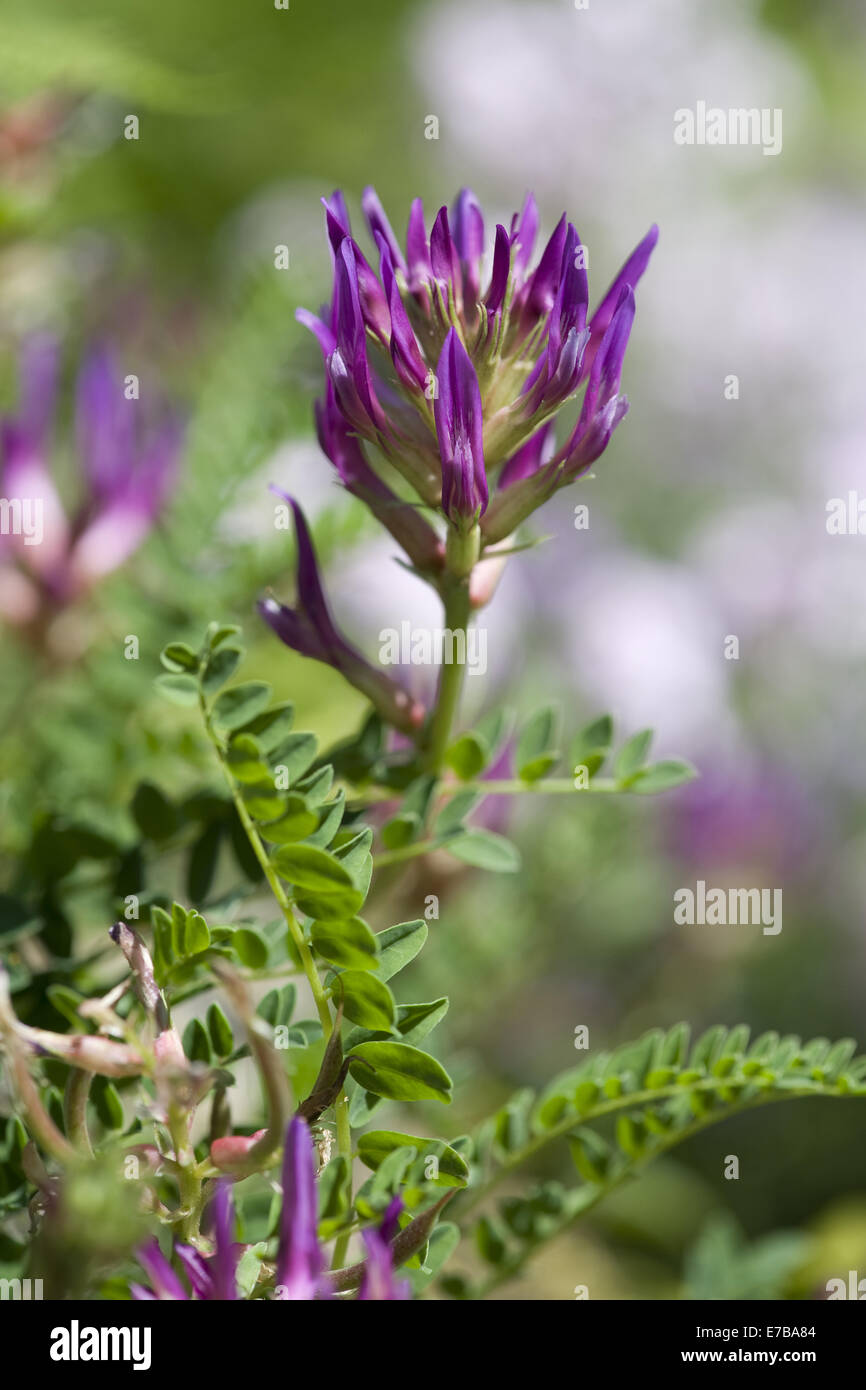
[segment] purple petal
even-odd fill
[[[427,239],[424,220],[423,201],[417,197],[411,205],[407,233],[407,271],[409,288],[415,294],[431,279],[432,271],[430,249]]]
[[[125,398],[121,379],[109,354],[105,349],[99,348],[92,352],[85,361],[78,378],[76,389],[76,428],[78,448],[85,471],[97,496],[110,497],[130,471],[133,464],[136,402]]]
[[[238,1248],[234,1241],[234,1212],[231,1191],[231,1183],[227,1180],[218,1181],[213,1204],[215,1251],[209,1262],[213,1277],[213,1299],[223,1301],[236,1300],[238,1296],[236,1275],[238,1260]]]
[[[512,223],[511,240],[514,247],[514,268],[516,276],[522,277],[525,272],[531,258],[540,223],[538,208],[533,195],[528,193],[518,222],[516,214]]]
[[[406,265],[398,242],[388,218],[373,187],[367,187],[362,194],[361,205],[374,241],[378,246],[380,238],[387,244],[392,264],[405,273]]]
[[[286,500],[292,508],[295,526],[297,551],[297,589],[299,606],[325,649],[342,643],[331,618],[320,579],[314,548],[307,523],[300,507],[294,499],[273,486],[272,491]]]
[[[504,226],[497,224],[496,230],[491,278],[485,301],[489,314],[495,314],[502,306],[506,293],[511,263],[511,244]]]
[[[573,328],[581,329],[585,326],[588,301],[588,278],[580,253],[582,249],[576,229],[569,222],[563,251],[560,280],[555,300],[551,311],[548,343],[550,351],[551,373],[556,369],[561,345]]]
[[[624,286],[635,287],[646,269],[659,237],[659,227],[654,224],[620,269],[590,320],[592,338],[584,370],[589,368],[621,299]]]
[[[307,1125],[300,1117],[294,1117],[287,1128],[282,1174],[283,1201],[280,1222],[280,1236],[275,1281],[281,1298],[288,1300],[313,1300],[320,1288],[323,1258],[317,1235],[317,1206],[313,1144]]]
[[[336,256],[340,243],[344,237],[351,235],[350,219],[344,197],[340,190],[335,190],[329,200],[323,197],[321,201],[326,211],[326,227],[332,254]]]
[[[567,479],[571,478],[598,458],[607,446],[613,431],[627,412],[628,404],[618,393],[624,357],[635,314],[634,296],[630,286],[624,285],[621,291],[620,299],[592,365],[579,419],[573,434],[557,459],[564,461]]]
[[[527,308],[531,316],[538,317],[548,312],[552,308],[561,276],[563,252],[566,240],[567,230],[566,216],[563,214],[547,244],[528,287]]]
[[[441,207],[438,213],[431,232],[430,245],[430,255],[433,278],[447,286],[451,286],[455,296],[460,280],[460,266],[456,248],[450,231],[447,207]]]
[[[156,1297],[161,1300],[177,1300],[186,1301],[188,1296],[179,1278],[160,1249],[158,1241],[154,1237],[136,1251],[136,1257],[147,1274]]]
[[[191,1246],[184,1244],[177,1244],[174,1252],[181,1263],[196,1297],[203,1300],[210,1300],[214,1298],[214,1285],[212,1276],[206,1259],[198,1250]]]
[[[309,329],[316,338],[326,360],[336,347],[336,339],[331,329],[322,319],[303,308],[298,308],[295,314],[296,320]]]
[[[410,387],[417,386],[423,390],[428,380],[428,368],[423,358],[399,291],[388,244],[382,236],[377,237],[381,258],[381,274],[390,309],[391,328],[390,349],[395,368],[404,384]]]
[[[484,224],[482,211],[474,192],[464,187],[458,195],[452,210],[452,218],[454,226],[453,239],[462,270],[464,298],[471,304],[478,300],[480,292],[480,265],[484,250]]]
[[[362,1233],[367,1251],[364,1276],[358,1294],[358,1301],[402,1301],[408,1299],[410,1291],[408,1281],[395,1279],[390,1246],[379,1231],[366,1229]]]
[[[399,1232],[399,1218],[404,1208],[404,1204],[401,1196],[397,1194],[392,1199],[384,1213],[379,1228],[379,1233],[383,1240],[390,1243]]]
[[[553,421],[548,421],[521,446],[504,465],[498,483],[500,489],[505,488],[518,481],[535,473],[552,457],[554,440],[553,433]]]
[[[18,422],[23,431],[39,446],[44,446],[53,416],[55,402],[59,364],[59,349],[56,339],[46,334],[39,334],[30,338],[23,348],[20,364],[20,404],[18,412]]]
[[[474,521],[487,507],[488,493],[483,453],[483,423],[480,390],[474,367],[456,331],[453,327],[446,337],[437,369],[438,392],[434,404],[434,415],[442,465],[442,507],[449,519],[456,521]]]

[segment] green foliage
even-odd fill
[[[798,1037],[766,1032],[750,1041],[748,1027],[713,1026],[689,1045],[689,1028],[684,1022],[666,1031],[657,1028],[611,1052],[602,1052],[553,1080],[537,1098],[530,1090],[519,1093],[482,1127],[472,1146],[470,1191],[475,1190],[473,1207],[530,1157],[549,1144],[564,1141],[580,1183],[570,1190],[558,1183],[541,1183],[524,1198],[500,1198],[495,1209],[470,1222],[479,1251],[496,1269],[492,1285],[516,1274],[532,1254],[649,1162],[706,1127],[761,1104],[803,1096],[835,1097],[866,1096],[866,1056],[855,1057],[856,1045],[848,1038],[834,1044],[822,1037],[805,1043]],[[757,1252],[746,1282],[747,1255],[739,1275],[751,1289],[791,1269],[796,1252],[783,1240]],[[453,1296],[472,1296],[465,1282],[444,1285]],[[726,1292],[717,1297],[762,1297],[770,1294]],[[689,1277],[699,1279],[703,1263],[700,1255]]]

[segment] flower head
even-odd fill
[[[371,449],[428,509],[437,509],[458,532],[480,524],[482,547],[503,539],[556,490],[576,478],[602,453],[628,406],[619,389],[624,355],[634,315],[634,287],[645,270],[659,234],[654,226],[622,267],[595,310],[591,313],[586,251],[573,224],[563,215],[534,262],[540,215],[531,194],[509,225],[495,227],[489,274],[484,282],[485,226],[480,204],[469,188],[460,191],[451,209],[439,208],[428,235],[420,199],[411,205],[404,253],[374,189],[366,189],[361,204],[378,256],[378,276],[353,236],[344,198],[337,192],[324,205],[334,271],[333,300],[320,319],[300,310],[298,318],[316,333],[325,361],[326,393],[317,408],[320,440],[346,486],[365,501],[400,541],[416,568],[430,575],[443,560],[426,519],[406,524],[406,504],[385,484],[367,451]],[[553,434],[554,415],[584,387],[585,394],[577,426],[558,451]]]

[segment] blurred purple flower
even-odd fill
[[[161,1251],[157,1239],[153,1238],[137,1251],[137,1258],[150,1279],[150,1289],[134,1282],[130,1287],[135,1300],[187,1300],[191,1298],[208,1301],[237,1300],[237,1270],[240,1248],[233,1240],[233,1205],[229,1182],[221,1179],[218,1183],[211,1208],[214,1224],[214,1254],[207,1257],[190,1244],[175,1244],[175,1253],[187,1277],[192,1292],[188,1294],[181,1280]]]
[[[283,1198],[280,1218],[274,1296],[277,1301],[307,1301],[327,1299],[330,1295],[323,1251],[319,1243],[314,1148],[308,1125],[296,1115],[286,1128],[282,1173]],[[149,1278],[150,1288],[134,1282],[130,1287],[133,1299],[152,1301],[232,1301],[238,1299],[237,1270],[242,1247],[233,1241],[234,1210],[229,1180],[219,1180],[210,1210],[213,1218],[214,1254],[207,1256],[188,1244],[176,1244],[174,1250],[190,1285],[189,1293],[154,1237],[137,1251],[137,1258]],[[408,1299],[409,1283],[394,1280],[391,1241],[397,1233],[402,1202],[398,1196],[388,1206],[379,1228],[363,1231],[368,1254],[358,1297],[361,1301]]]
[[[141,404],[125,397],[123,383],[107,350],[97,348],[85,359],[78,377],[75,404],[75,431],[80,468],[80,497],[71,515],[60,500],[47,459],[56,394],[59,354],[55,340],[42,336],[30,340],[21,352],[19,412],[0,421],[0,493],[11,511],[0,535],[0,572],[6,597],[1,610],[10,621],[25,624],[81,595],[125,561],[149,534],[172,488],[182,441],[182,428],[177,418],[164,412],[157,418],[143,420]],[[16,525],[12,507],[20,507],[23,524]]]
[[[403,1301],[409,1299],[411,1290],[408,1280],[395,1278],[392,1254],[390,1243],[399,1230],[399,1216],[403,1208],[403,1202],[399,1196],[395,1196],[389,1205],[378,1228],[366,1228],[362,1233],[367,1252],[364,1275],[358,1294],[358,1301]]]

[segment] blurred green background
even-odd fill
[[[0,674],[0,886],[6,923],[19,924],[22,901],[52,921],[58,958],[104,931],[108,902],[97,860],[66,876],[46,865],[46,836],[73,825],[122,846],[135,832],[127,807],[142,777],[176,797],[190,789],[194,720],[157,705],[150,688],[163,643],[198,636],[209,618],[243,622],[251,652],[247,675],[268,678],[326,744],[360,719],[361,705],[326,668],[293,657],[260,627],[252,602],[267,586],[291,594],[291,547],[274,525],[268,481],[291,487],[311,513],[339,621],[372,652],[379,628],[427,609],[357,506],[335,487],[311,433],[319,356],[293,314],[327,297],[328,258],[318,197],[342,186],[357,222],[360,191],[373,182],[401,233],[412,197],[422,195],[428,216],[469,182],[489,209],[488,231],[535,188],[548,230],[565,207],[589,247],[595,297],[651,221],[661,224],[661,246],[638,294],[638,319],[624,378],[632,412],[591,480],[556,500],[540,524],[550,541],[514,561],[488,616],[492,673],[475,709],[503,696],[521,713],[553,692],[564,702],[568,730],[610,707],[623,734],[654,723],[661,753],[691,756],[702,780],[661,800],[561,803],[557,797],[503,809],[526,864],[517,881],[419,867],[390,908],[418,916],[427,893],[440,893],[442,912],[417,975],[420,986],[452,995],[446,1042],[458,1087],[453,1132],[478,1121],[516,1088],[571,1065],[575,1026],[586,1024],[597,1047],[682,1018],[866,1040],[864,671],[863,538],[826,535],[825,501],[866,485],[862,335],[866,15],[853,0],[694,5],[686,0],[599,0],[582,12],[564,1],[336,5],[130,0],[124,3],[0,0],[4,69],[0,83],[0,406],[14,410],[17,348],[29,332],[47,328],[64,340],[65,388],[54,453],[61,486],[75,489],[69,421],[75,360],[89,341],[111,341],[122,363],[182,405],[189,421],[181,484],[155,535],[84,604],[61,614],[37,646],[4,630]],[[543,1255],[502,1297],[562,1299],[586,1283],[595,1297],[819,1296],[828,1278],[866,1269],[866,1117],[857,1106],[807,1101],[742,1118],[687,1145]],[[672,140],[673,111],[698,101],[783,109],[784,151],[681,149]],[[783,888],[783,932],[674,926],[672,893],[698,880]],[[574,531],[571,507],[589,502],[590,530]],[[723,1179],[726,1154],[740,1156],[740,1180]],[[139,636],[140,660],[123,659],[126,635]],[[289,247],[289,271],[274,269],[274,246]],[[122,138],[128,115],[139,116],[139,139]],[[727,374],[739,376],[739,399],[724,398]],[[727,635],[739,636],[739,660],[724,658]],[[424,138],[428,115],[439,118],[439,140]]]

